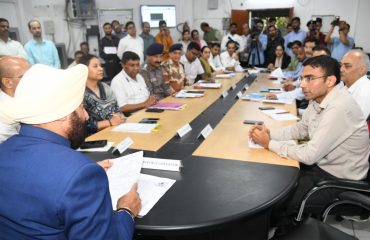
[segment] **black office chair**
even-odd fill
[[[344,240],[352,240],[357,238],[342,232],[337,229],[326,224],[327,216],[331,213],[342,215],[342,214],[346,215],[357,216],[362,215],[362,218],[369,218],[370,210],[370,168],[367,177],[367,178],[361,181],[357,181],[341,179],[329,180],[322,181],[306,194],[302,201],[296,220],[298,222],[300,222],[297,227],[290,229],[288,234],[278,239],[281,240],[289,240],[298,239],[303,240],[307,239],[324,240],[335,240],[339,239]],[[328,189],[330,188],[348,190],[342,192],[337,195],[337,198],[326,207],[321,217],[321,221],[310,217],[303,220],[302,216],[304,212],[306,204],[310,197],[324,189]],[[348,206],[356,206],[356,208],[348,208]],[[346,205],[346,208],[339,208]],[[370,162],[370,155],[369,157],[369,164]]]

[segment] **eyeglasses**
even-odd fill
[[[310,75],[306,76],[301,77],[303,76],[301,76],[297,79],[301,82],[311,83],[310,82],[316,79],[322,78],[326,78],[330,75],[326,75],[317,77]]]

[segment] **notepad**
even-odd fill
[[[200,88],[205,88],[216,89],[221,88],[222,84],[218,82],[213,83],[211,82],[209,83],[201,83],[198,85],[196,86]]]
[[[148,108],[151,109],[156,109],[173,110],[182,110],[186,105],[185,103],[169,102],[159,102],[156,104]]]
[[[292,114],[288,112],[284,109],[276,108],[278,109],[268,110],[261,110],[261,112],[269,116],[275,120],[280,121],[285,121],[298,120],[298,118]]]
[[[175,171],[179,172],[181,167],[182,167],[182,164],[180,160],[166,159],[154,158],[144,157],[143,160],[142,168],[149,169],[162,170],[171,171]]]
[[[136,123],[125,123],[121,124],[112,129],[112,131],[117,132],[127,132],[144,133],[149,133],[153,131],[158,125],[158,124],[137,123]]]
[[[196,98],[203,97],[204,95],[204,91],[194,91],[186,90],[182,90],[176,94],[175,97],[178,98]]]
[[[215,75],[215,78],[231,78],[236,74],[232,73],[228,73],[230,74],[219,74]]]
[[[242,99],[245,100],[255,101],[267,103],[285,104],[292,104],[294,100],[295,99],[266,99],[265,95],[260,93],[249,93],[251,94],[246,94],[242,96]]]

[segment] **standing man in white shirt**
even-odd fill
[[[27,54],[24,49],[22,45],[22,44],[17,41],[13,40],[9,37],[9,23],[7,19],[1,18],[0,19],[0,57],[5,56],[15,56],[22,57],[26,59],[27,59]]]
[[[369,58],[367,54],[360,50],[351,50],[346,54],[344,55],[340,62],[341,68],[340,67],[341,79],[345,84],[344,88],[348,90],[360,107],[366,120],[370,113],[370,80],[368,79],[366,74],[370,67]]]
[[[226,46],[227,42],[231,39],[239,44],[239,46],[238,47],[242,45],[242,40],[241,36],[237,34],[237,24],[232,22],[230,25],[229,29],[229,33],[225,36],[222,38],[221,45],[221,52],[226,51]]]
[[[200,53],[200,48],[198,44],[194,42],[191,42],[188,46],[185,55],[181,56],[180,61],[184,66],[185,73],[186,77],[186,85],[191,85],[195,82],[198,75],[200,75],[202,80],[208,80],[208,79],[205,73],[198,57]]]
[[[139,56],[140,60],[140,65],[142,66],[144,62],[144,43],[142,38],[138,36],[134,22],[130,21],[126,23],[125,27],[127,31],[128,35],[121,39],[119,43],[117,52],[117,56],[122,60],[122,54],[127,51],[131,51],[135,53]]]
[[[24,58],[17,57],[11,56],[6,56],[1,58],[0,59],[0,102],[8,99],[14,97],[15,91],[18,84],[23,75],[30,67],[28,61]],[[18,134],[20,127],[19,123],[7,124],[0,122],[0,143],[4,141],[8,138],[13,135]]]
[[[143,78],[139,73],[140,67],[140,60],[138,54],[130,51],[125,51],[122,56],[122,71],[114,77],[111,83],[111,87],[117,99],[118,106],[119,106],[121,111],[126,114],[130,114],[134,112],[151,106],[155,104],[157,100],[155,96],[151,96],[148,90],[145,82]]]

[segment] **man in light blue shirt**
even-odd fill
[[[344,21],[340,21],[339,24],[339,30],[338,28],[339,33],[339,37],[331,37],[332,34],[336,25],[334,20],[331,25],[331,27],[325,39],[326,43],[331,44],[332,44],[332,55],[330,55],[338,61],[340,61],[345,54],[352,49],[354,44],[354,40],[353,38],[348,36],[348,34],[350,29],[350,25]]]
[[[284,37],[285,43],[284,41],[285,45],[286,52],[289,56],[293,57],[293,54],[290,48],[288,48],[288,44],[297,40],[303,43],[306,37],[307,33],[301,29],[300,28],[300,18],[298,17],[294,17],[291,22],[291,25],[293,30]]]
[[[59,56],[56,48],[53,42],[42,38],[42,34],[41,25],[38,20],[31,20],[28,24],[29,29],[31,34],[33,35],[33,39],[29,40],[25,45],[25,49],[27,53],[30,64],[33,65],[38,63],[46,65],[57,68],[61,68]]]

